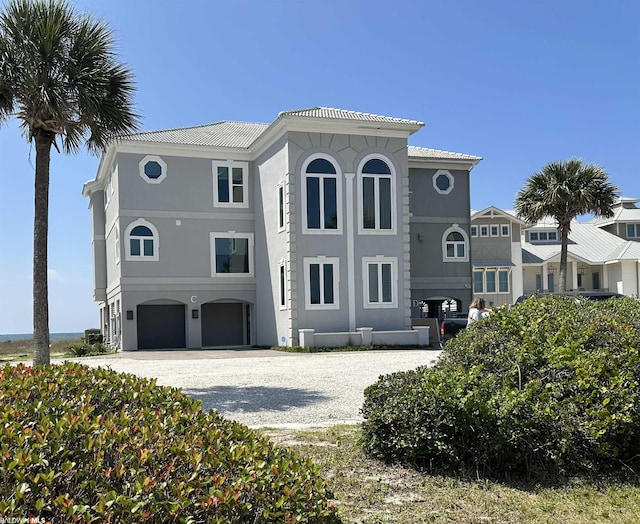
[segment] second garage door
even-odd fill
[[[203,304],[201,308],[202,318],[202,347],[208,347],[231,346],[239,346],[245,344],[243,333],[244,319],[244,303],[213,303]]]

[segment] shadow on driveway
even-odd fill
[[[327,401],[330,397],[318,391],[296,388],[257,386],[215,386],[207,388],[182,388],[183,393],[201,401],[205,410],[214,409],[222,413],[227,412],[255,413],[265,411],[284,411],[294,408],[303,407]]]

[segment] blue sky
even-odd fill
[[[117,38],[119,57],[134,70],[137,81],[136,109],[142,115],[144,130],[171,128],[227,120],[272,122],[280,111],[315,106],[335,107],[425,121],[426,127],[410,138],[410,144],[478,155],[485,159],[472,171],[471,200],[474,210],[492,205],[511,209],[515,195],[527,178],[547,162],[574,157],[602,165],[624,196],[640,197],[640,3],[636,0],[538,0],[530,3],[507,0],[324,0],[320,3],[303,0],[200,0],[140,2],[128,0],[77,0],[76,7],[109,21]],[[50,273],[50,327],[52,332],[80,331],[98,324],[97,306],[92,302],[92,272],[90,218],[81,184],[95,176],[99,159],[88,154],[66,157],[54,152],[51,167],[49,261]],[[0,333],[32,332],[31,283],[34,151],[21,135],[14,120],[0,127]]]

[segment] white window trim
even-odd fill
[[[211,276],[216,279],[221,278],[249,278],[254,277],[254,233],[239,233],[232,231],[226,232],[210,232],[211,273]],[[215,240],[217,238],[225,238],[230,239],[239,238],[248,240],[248,259],[249,273],[216,273],[216,263]]]
[[[329,235],[341,235],[343,230],[342,186],[342,172],[339,165],[335,159],[329,155],[324,153],[317,153],[309,156],[303,163],[301,172],[302,188],[302,229],[304,234]],[[307,177],[320,178],[321,182],[324,178],[336,178],[336,197],[337,225],[337,229],[311,228],[308,227],[307,216]],[[329,161],[333,166],[336,171],[336,175],[330,174],[305,173],[309,165],[315,159],[323,159]],[[323,184],[320,182],[321,206],[324,202],[323,195]],[[324,210],[321,208],[321,226],[324,226]]]
[[[501,224],[500,227],[500,236],[503,237],[510,237],[510,224],[506,223],[508,224]],[[506,234],[503,229],[503,228],[506,228]]]
[[[224,161],[218,160],[212,160],[213,191],[213,203],[214,207],[229,208],[249,208],[249,194],[248,189],[249,167],[248,162],[229,160]],[[218,167],[228,167],[229,202],[219,202],[218,179]],[[233,167],[242,169],[243,174],[242,178],[243,198],[243,202],[238,203],[233,201]]]
[[[500,235],[500,226],[495,224],[491,224],[490,226],[489,224],[489,233],[490,237],[499,237]],[[495,235],[494,232],[494,227],[495,229]]]
[[[479,228],[480,237],[489,237],[489,226],[487,225],[480,225]]]
[[[473,270],[473,274],[482,273],[482,291],[477,291],[474,286],[476,280],[472,277],[472,288],[474,293],[482,294],[501,295],[508,295],[511,291],[511,283],[510,279],[511,273],[511,268],[507,267],[486,267],[482,268],[477,268]],[[494,272],[496,276],[495,281],[496,291],[488,291],[487,284],[487,272]],[[507,272],[507,291],[500,291],[500,285],[499,274],[502,272]]]
[[[471,226],[470,227],[470,233],[472,238],[477,238],[478,236],[478,226],[473,225]]]
[[[286,219],[287,211],[286,207],[287,201],[285,181],[280,181],[277,185],[277,205],[278,227],[278,232],[284,232],[286,229]],[[282,206],[282,212],[280,207]]]
[[[167,176],[167,164],[161,157],[153,155],[146,155],[139,163],[139,173],[141,177],[146,183],[151,184],[160,184]],[[157,179],[150,178],[145,174],[144,170],[146,163],[154,161],[158,163],[161,167],[161,174]]]
[[[397,176],[393,162],[387,156],[380,154],[369,154],[360,161],[357,172],[357,180],[358,194],[357,198],[358,208],[358,233],[361,235],[395,235],[397,231],[397,217],[398,209],[396,192]],[[371,229],[365,229],[363,226],[363,177],[376,177],[376,194],[379,194],[379,178],[390,178],[391,204],[391,229],[381,229],[377,228]],[[373,159],[379,159],[385,162],[389,167],[391,175],[362,174],[362,169],[367,162]],[[376,212],[376,219],[379,220],[379,198],[375,200]]]
[[[397,308],[398,300],[398,282],[397,257],[374,256],[376,257],[363,257],[362,262],[363,294],[363,309],[382,309]],[[392,302],[370,302],[369,297],[369,276],[368,267],[371,263],[379,266],[382,264],[390,264],[391,268]],[[378,270],[378,274],[379,292],[382,293],[381,277],[382,271]]]
[[[477,293],[480,294],[484,293],[485,287],[485,283],[484,276],[485,270],[483,269],[474,269],[472,272],[472,285],[473,293]],[[480,274],[482,275],[481,282],[481,289],[479,290],[478,291],[475,287],[475,276],[476,274]]]
[[[442,237],[442,256],[443,262],[469,262],[469,247],[470,245],[468,236],[466,232],[455,223],[453,226],[447,229],[444,233]],[[464,246],[465,250],[465,257],[447,257],[447,236],[453,232],[459,232],[463,237]],[[457,244],[461,243],[458,240],[456,243]]]
[[[432,183],[435,190],[440,194],[446,195],[450,193],[454,188],[454,178],[448,170],[441,170],[436,171],[432,178]],[[442,175],[446,176],[449,181],[449,187],[445,190],[440,189],[437,185],[437,179]]]
[[[159,237],[157,228],[151,223],[141,218],[130,223],[125,230],[124,239],[125,237],[125,261],[159,261]],[[131,231],[138,226],[144,226],[150,229],[153,234],[153,237],[144,237],[147,238],[152,238],[154,245],[154,256],[145,256],[143,246],[141,246],[141,255],[137,256],[131,255],[130,240],[131,240],[130,235]]]
[[[339,283],[340,279],[339,272],[339,257],[330,257],[320,256],[318,257],[304,257],[304,264],[305,290],[305,310],[336,310],[340,308],[339,301]],[[311,283],[310,268],[312,264],[333,264],[333,288],[334,304],[311,304],[311,291],[310,287]],[[322,280],[323,274],[321,270],[320,275]],[[324,298],[321,293],[321,299],[324,300]],[[325,286],[321,286],[321,290]]]
[[[285,261],[279,261],[277,268],[277,276],[276,280],[278,285],[278,304],[279,310],[288,310],[288,302],[287,297],[288,291],[287,270],[287,266]],[[281,278],[284,271],[284,285],[282,286]]]
[[[121,256],[120,233],[119,226],[120,225],[116,224],[114,229],[115,241],[115,262],[116,264],[120,264]],[[154,244],[154,248],[156,247]]]

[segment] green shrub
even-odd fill
[[[622,463],[633,466],[640,448],[640,302],[630,298],[593,302],[561,297],[532,298],[508,310],[496,309],[488,319],[471,325],[449,342],[436,366],[384,376],[366,390],[363,408],[365,450],[372,455],[386,459],[446,470],[467,470],[494,476],[583,472]]]
[[[80,344],[74,344],[67,346],[66,351],[74,356],[80,357],[83,356],[89,356],[105,354],[112,352],[110,348],[101,342],[90,344],[84,342]]]
[[[92,369],[79,364],[67,363],[59,366],[40,368],[6,365],[0,374],[0,517],[26,517],[30,515],[54,522],[209,522],[228,523],[339,522],[317,466],[284,448],[277,447],[245,426],[222,418],[215,412],[203,412],[199,401],[183,396],[178,389],[156,386],[155,382],[101,368]]]

